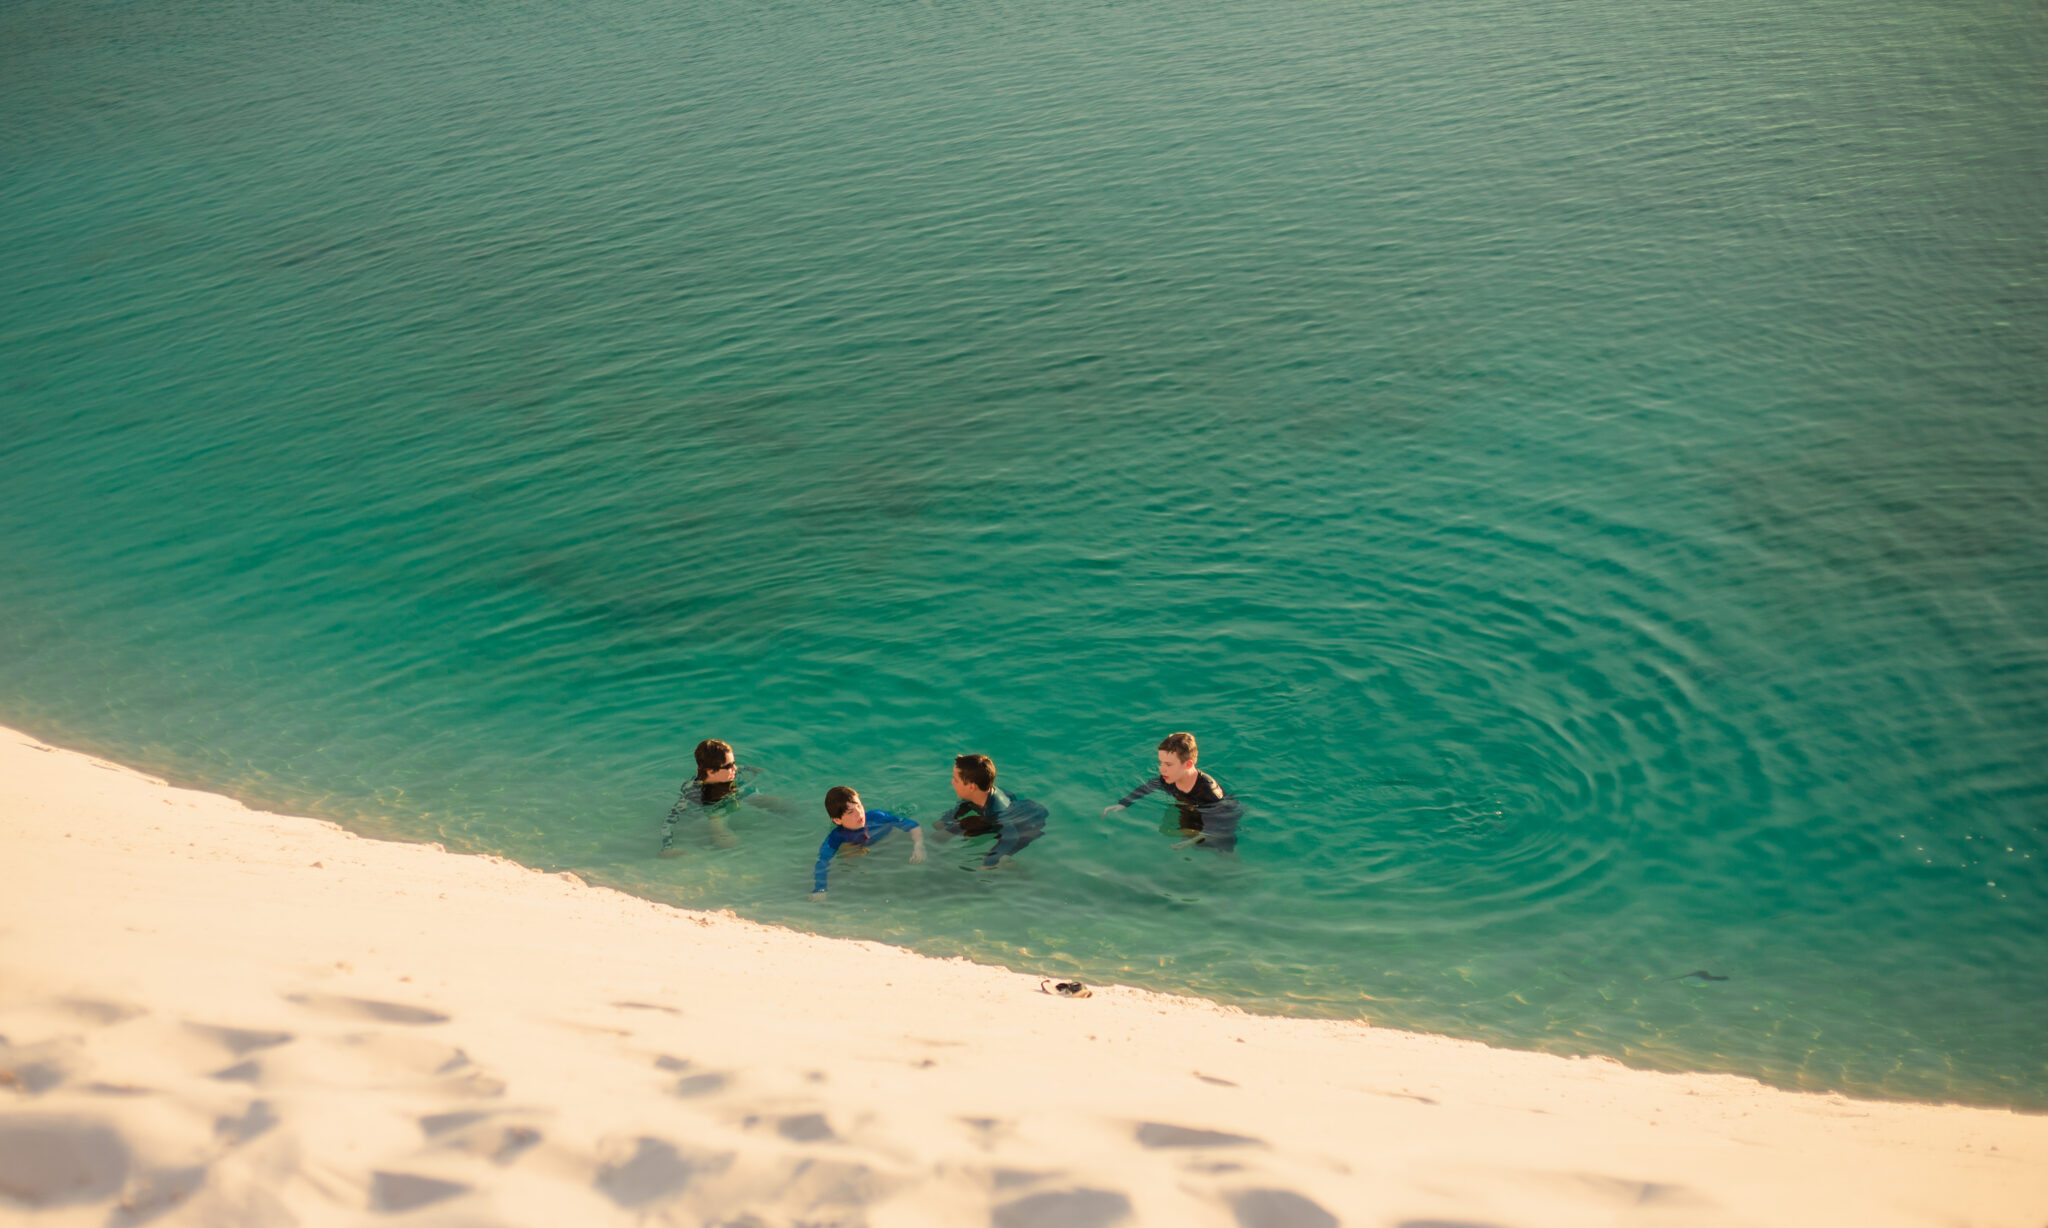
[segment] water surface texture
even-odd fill
[[[978,2],[14,0],[0,26],[0,720],[273,807],[579,873],[657,899],[1012,965],[1660,1067],[1742,1071],[1788,1086],[2048,1107],[2048,36],[2039,5],[1255,0]],[[829,784],[930,819],[947,801],[950,756],[974,749],[1054,813],[1049,836],[997,873],[956,842],[918,868],[887,847],[837,869],[830,904],[805,899]],[[1173,847],[1156,806],[1100,819],[1176,728],[1251,809],[1237,859]],[[743,814],[731,850],[687,831],[674,861],[653,855],[694,742],[726,737],[794,811]]]

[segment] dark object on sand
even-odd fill
[[[1696,983],[1728,981],[1729,977],[1712,973],[1704,970],[1697,970],[1672,979],[1682,981],[1692,981]]]
[[[1052,983],[1047,981],[1041,981],[1041,992],[1051,993],[1070,998],[1083,998],[1091,996],[1091,991],[1086,985],[1078,981]]]

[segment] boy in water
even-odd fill
[[[1191,733],[1175,732],[1159,743],[1157,755],[1159,771],[1156,777],[1143,782],[1102,813],[1106,819],[1122,812],[1139,798],[1163,788],[1178,806],[1181,835],[1190,838],[1183,843],[1198,843],[1221,852],[1231,852],[1235,848],[1237,824],[1243,813],[1242,804],[1224,790],[1214,778],[1198,769],[1197,741]]]
[[[959,803],[935,825],[939,832],[970,837],[997,832],[998,840],[982,862],[983,869],[994,868],[1044,834],[1047,809],[1033,800],[1014,796],[996,786],[996,769],[991,759],[983,755],[969,753],[955,758],[952,785]]]
[[[884,811],[867,811],[855,789],[837,785],[825,794],[825,809],[834,826],[820,847],[814,870],[814,889],[810,898],[814,901],[823,901],[827,893],[827,876],[832,860],[843,846],[851,846],[854,854],[865,853],[868,847],[896,830],[909,830],[913,845],[909,863],[919,864],[925,861],[922,831],[916,822]]]
[[[696,774],[692,781],[685,784],[665,823],[659,856],[673,859],[682,852],[674,844],[679,820],[700,813],[706,820],[711,843],[721,849],[736,847],[738,841],[727,825],[727,818],[737,810],[741,801],[787,814],[789,804],[787,799],[756,794],[751,783],[758,769],[737,764],[732,746],[722,740],[712,739],[700,742],[695,749]]]

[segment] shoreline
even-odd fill
[[[1662,1073],[1346,1022],[1253,1014],[1209,1000],[1110,985],[1079,1001],[1050,997],[1028,974],[676,908],[494,858],[359,837],[328,822],[252,810],[0,727],[0,1204],[39,1223],[358,1223],[366,1210],[469,1223],[701,1223],[1051,1226],[1150,1222],[1249,1226],[1697,1224],[2008,1225],[2039,1228],[2048,1200],[2048,1115],[1777,1090],[1739,1075]]]

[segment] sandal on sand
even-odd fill
[[[1086,985],[1078,981],[1053,983],[1041,980],[1041,992],[1056,993],[1060,996],[1071,998],[1083,998],[1091,996],[1091,991]]]

